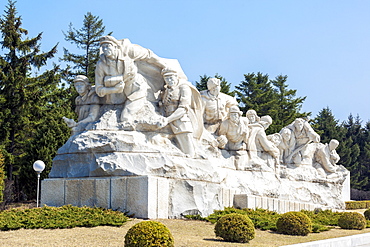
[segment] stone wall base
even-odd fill
[[[168,218],[168,203],[169,181],[163,178],[156,178],[144,176],[138,177],[120,177],[98,178],[79,178],[67,179],[63,178],[53,179],[46,179],[42,181],[41,188],[41,205],[56,206],[60,206],[70,204],[74,206],[93,206],[116,210],[133,214],[138,218]]]
[[[296,211],[307,210],[312,211],[318,208],[325,210],[326,209],[332,209],[323,206],[319,204],[315,204],[284,200],[276,198],[272,198],[243,194],[234,195],[234,199],[233,206],[237,208],[249,208],[254,209],[258,208],[265,209],[276,212],[281,214],[292,211]]]
[[[72,178],[53,178],[43,180],[41,186],[41,205],[55,206],[58,207],[64,205],[99,207],[116,210],[133,214],[137,218],[148,218],[152,219],[161,218],[178,218],[183,215],[192,214],[199,214],[204,217],[210,215],[215,210],[221,210],[225,207],[248,208],[261,208],[280,213],[284,213],[289,211],[312,210],[316,208],[327,209],[331,209],[318,204],[313,204],[266,197],[247,194],[237,194],[235,190],[224,188],[219,184],[209,182],[189,180],[173,179],[150,176],[122,176],[124,177]]]
[[[185,214],[200,214],[204,216],[209,215],[215,209],[222,209],[226,206],[232,206],[234,193],[230,190],[221,188],[218,184],[201,181],[191,181],[164,178],[149,176],[127,176],[125,177],[73,178],[56,178],[43,180],[41,186],[41,205],[56,206],[56,207],[70,204],[74,206],[93,206],[116,210],[133,214],[137,218],[178,218]]]

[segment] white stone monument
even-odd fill
[[[68,141],[58,150],[48,179],[42,180],[41,205],[58,206],[66,204],[104,207],[132,213],[141,218],[174,218],[189,214],[209,215],[215,210],[230,206],[268,209],[280,212],[305,209],[324,208],[339,210],[344,209],[344,201],[349,199],[349,173],[343,166],[335,165],[339,158],[334,151],[338,143],[323,144],[306,120],[298,119],[278,133],[266,137],[265,130],[273,120],[268,116],[259,117],[252,108],[244,118],[233,100],[217,91],[216,79],[209,83],[210,89],[200,94],[188,81],[177,60],[160,58],[150,50],[131,43],[128,39],[118,40],[110,36],[101,37],[101,56],[96,68],[95,86],[91,86],[85,76],[76,76],[75,83],[79,95],[76,100],[78,121],[64,118],[72,133]]]

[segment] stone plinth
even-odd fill
[[[178,218],[183,215],[198,214],[204,217],[210,215],[215,210],[221,210],[225,207],[233,206],[237,208],[260,208],[283,213],[291,211],[312,210],[316,208],[327,209],[340,209],[317,203],[312,203],[305,201],[299,201],[283,197],[272,198],[273,197],[248,194],[236,189],[232,189],[225,187],[223,183],[208,182],[202,181],[167,178],[151,176],[124,176],[120,177],[60,178],[46,179],[42,181],[41,194],[41,205],[58,206],[69,204],[76,206],[102,207],[129,213],[134,215],[138,218]],[[287,180],[285,184],[286,188],[292,182]],[[349,188],[342,188],[345,191]]]
[[[273,198],[257,196],[244,194],[238,194],[234,196],[234,207],[239,208],[249,208],[253,209],[260,208],[265,209],[279,213],[285,213],[291,211],[309,210],[311,211],[315,209],[315,208],[330,209],[323,207],[323,205],[308,203],[294,201],[290,201],[284,200],[277,198]]]
[[[344,201],[349,200],[349,173],[343,166],[336,166],[337,172],[328,174],[312,165],[289,166],[281,164],[276,171],[274,160],[259,158],[260,163],[248,163],[239,164],[241,160],[236,158],[235,153],[213,147],[209,139],[203,139],[197,143],[197,154],[195,158],[184,154],[176,147],[174,137],[165,132],[124,130],[125,126],[121,125],[100,128],[99,122],[94,124],[96,128],[73,135],[59,150],[53,161],[52,169],[47,180],[43,181],[43,193],[42,204],[60,206],[65,204],[95,206],[130,212],[141,218],[174,218],[189,214],[198,214],[205,217],[217,210],[230,206],[261,208],[281,212],[319,207],[340,210],[345,208]],[[106,124],[117,123],[116,117],[120,113],[112,111],[105,113],[102,121]],[[238,152],[238,157],[247,153]]]
[[[151,177],[145,176],[139,176],[135,177],[118,177],[96,178],[51,179],[42,180],[41,199],[41,205],[56,206],[61,206],[66,204],[70,204],[76,206],[81,206],[100,207],[123,211],[132,214],[139,218],[168,218],[168,206],[169,180],[162,178]]]
[[[69,204],[76,206],[92,206],[107,208],[133,214],[138,218],[177,218],[184,214],[195,214],[208,215],[212,213],[214,209],[222,209],[227,206],[232,206],[235,191],[222,188],[216,183],[198,181],[171,179],[149,176],[126,176],[128,177],[84,178],[70,178],[46,179],[42,181],[41,194],[41,205],[58,206]]]

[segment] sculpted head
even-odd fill
[[[214,96],[218,96],[220,92],[221,89],[220,82],[221,84],[220,79],[216,78],[209,78],[207,82],[207,88],[211,95],[212,94]]]
[[[86,76],[82,75],[77,75],[74,79],[74,85],[76,90],[81,96],[86,94],[91,87],[91,85],[88,78]]]
[[[177,71],[170,68],[164,68],[161,73],[167,86],[168,87],[170,88],[176,86],[178,83],[178,75]]]
[[[289,141],[291,139],[291,135],[292,133],[290,129],[288,128],[283,128],[281,131],[282,140],[287,141]]]
[[[109,59],[116,59],[118,55],[118,50],[119,42],[114,37],[110,36],[104,36],[100,38],[100,43],[101,49],[104,55]]]
[[[259,121],[259,118],[255,110],[251,109],[252,110],[248,110],[246,113],[246,116],[251,124],[255,123],[255,122]]]
[[[303,129],[305,120],[301,118],[297,118],[294,122],[293,124],[295,129],[299,131],[302,131]]]
[[[276,146],[278,146],[282,140],[282,138],[280,134],[279,133],[275,133],[270,135],[269,136],[268,134],[267,139],[270,141]]]
[[[336,149],[338,147],[339,143],[339,141],[335,139],[332,139],[329,143],[329,148],[331,151]]]
[[[232,106],[231,108],[230,106],[229,113],[229,119],[234,123],[238,123],[240,120],[240,116],[241,118],[242,113],[237,106]]]
[[[272,123],[272,118],[268,115],[264,115],[266,116],[262,116],[260,119],[260,124],[264,127],[265,131]]]

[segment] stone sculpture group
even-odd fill
[[[78,123],[71,119],[63,118],[74,134],[90,129],[92,124],[98,120],[104,112],[98,112],[102,104],[110,111],[112,107],[122,109],[118,120],[119,124],[123,124],[123,130],[127,129],[134,130],[136,121],[142,113],[142,109],[146,107],[150,116],[146,115],[141,117],[156,118],[156,122],[147,121],[145,130],[157,131],[170,125],[170,135],[174,136],[172,143],[188,157],[195,158],[202,157],[201,153],[197,153],[194,142],[204,141],[218,148],[228,155],[238,156],[235,166],[236,170],[246,170],[255,166],[259,167],[266,165],[279,172],[281,163],[287,167],[305,165],[310,165],[319,170],[319,175],[325,177],[336,172],[339,157],[335,150],[339,143],[335,139],[326,145],[320,143],[320,137],[304,119],[298,118],[291,124],[282,129],[280,133],[267,136],[265,131],[273,122],[270,116],[259,117],[253,109],[248,110],[245,118],[239,108],[235,98],[220,92],[220,80],[216,78],[210,78],[207,83],[208,89],[200,92],[189,82],[184,78],[178,77],[180,66],[173,67],[150,50],[130,43],[129,39],[117,40],[111,36],[104,36],[100,41],[102,54],[96,68],[96,80],[93,88],[86,76],[80,75],[75,77],[74,84],[79,95],[76,99],[76,111],[78,115]],[[151,93],[154,82],[150,83],[143,75],[138,72],[138,60],[155,65],[161,73],[159,81],[164,82],[153,87],[161,90]],[[149,99],[159,92],[155,102]]]
[[[328,144],[320,143],[320,137],[305,119],[298,118],[279,132],[271,135],[266,135],[266,130],[272,123],[271,116],[260,116],[251,108],[244,117],[235,98],[220,92],[220,79],[210,78],[207,83],[207,90],[199,92],[188,80],[177,60],[160,58],[150,50],[131,43],[128,39],[118,40],[111,36],[105,36],[100,39],[101,53],[95,72],[95,86],[91,84],[85,75],[77,75],[74,80],[74,85],[79,95],[76,100],[77,123],[72,119],[62,118],[71,129],[71,137],[64,146],[58,149],[49,178],[70,178],[120,176],[154,176],[170,179],[171,215],[178,215],[190,210],[196,210],[205,215],[215,209],[222,207],[223,203],[214,198],[219,194],[220,188],[229,190],[236,194],[247,194],[309,202],[339,208],[344,207],[340,198],[342,184],[348,176],[348,172],[343,166],[337,165],[339,157],[335,150],[339,143],[334,139]],[[174,206],[180,203],[177,194],[184,187],[195,205]],[[330,193],[320,193],[320,183],[327,183]],[[217,184],[217,189],[210,189],[210,184]],[[204,198],[212,194],[213,198]],[[199,186],[203,188],[196,192]]]

